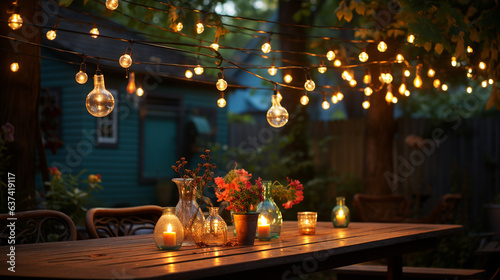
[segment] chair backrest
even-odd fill
[[[153,205],[142,206],[121,208],[93,208],[88,211],[86,215],[86,227],[90,238],[101,238],[134,235],[148,233],[152,233],[157,221],[162,216],[162,207]]]
[[[441,197],[440,201],[436,205],[430,215],[421,221],[427,223],[453,223],[456,216],[457,209],[459,203],[462,198],[462,194],[446,194]]]
[[[33,211],[16,212],[14,216],[7,214],[0,214],[0,245],[12,245],[11,236],[15,236],[15,244],[39,243],[55,241],[74,241],[77,237],[77,233],[75,225],[71,219],[64,213],[52,210],[31,210]],[[13,233],[12,229],[16,229]]]
[[[362,222],[403,222],[405,219],[409,209],[409,203],[406,197],[398,194],[384,195],[356,194],[354,194],[353,206],[357,211]]]

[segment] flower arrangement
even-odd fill
[[[251,212],[255,211],[258,203],[264,200],[262,182],[261,178],[256,179],[254,185],[250,181],[252,175],[243,169],[236,169],[231,170],[224,178],[219,177],[215,178],[216,188],[216,192],[215,192],[219,202],[225,200],[229,205],[226,209],[238,213]]]
[[[282,200],[286,200],[287,201],[281,205],[286,209],[290,209],[294,205],[298,204],[304,199],[303,192],[303,185],[297,180],[293,180],[287,177],[287,185],[283,185],[277,181],[273,182],[271,186],[272,192],[273,197],[276,197]]]

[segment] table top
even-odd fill
[[[8,264],[3,260],[0,265],[0,275],[75,279],[160,279],[164,277],[170,279],[197,279],[218,276],[222,278],[255,275],[273,275],[283,279],[290,279],[303,273],[307,273],[394,255],[398,255],[427,248],[434,245],[440,237],[459,233],[463,226],[457,225],[383,223],[351,223],[348,228],[333,228],[331,222],[318,222],[315,235],[298,235],[297,221],[286,221],[283,225],[281,238],[269,241],[255,241],[255,246],[242,246],[199,248],[195,246],[184,246],[176,251],[161,251],[156,248],[152,234],[143,235],[50,243],[15,245],[16,264],[14,273],[7,270]],[[2,246],[0,253],[4,256],[9,253],[9,246]],[[227,235],[233,238],[231,230]]]

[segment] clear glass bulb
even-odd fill
[[[482,70],[486,69],[486,63],[485,63],[481,61],[479,64],[479,68]]]
[[[399,93],[403,95],[405,93],[406,89],[406,85],[403,83],[402,83],[399,88],[399,90],[398,88]]]
[[[406,69],[404,72],[404,76],[407,77],[408,77],[412,74],[411,73],[410,71]]]
[[[182,22],[178,22],[175,27],[175,30],[178,32],[182,31],[183,27],[183,26]]]
[[[386,43],[384,41],[380,41],[377,47],[378,51],[380,52],[384,52],[386,51],[388,47]]]
[[[408,43],[413,44],[415,39],[415,36],[411,34],[409,36],[408,34],[407,41]]]
[[[331,100],[333,104],[336,104],[338,101],[338,97],[336,95],[332,95]]]
[[[56,34],[57,35],[55,30],[49,30],[46,34],[47,39],[50,40],[54,40],[56,38]]]
[[[370,105],[369,101],[365,101],[362,103],[362,107],[365,109],[367,109],[371,106]]]
[[[435,70],[431,68],[430,67],[427,73],[428,77],[432,77],[431,78],[435,76]]]
[[[86,83],[88,79],[88,75],[84,72],[80,70],[75,76],[75,78],[76,82],[80,84],[84,84]]]
[[[330,61],[334,60],[336,56],[334,51],[330,50],[329,50],[326,55],[326,58]]]
[[[403,61],[405,60],[403,55],[401,54],[397,54],[396,58],[396,62],[399,63],[405,62]]]
[[[334,62],[334,66],[336,67],[340,67],[342,64],[340,60],[338,59],[337,58]]]
[[[467,53],[473,53],[473,48],[471,46],[467,46]]]
[[[216,51],[218,51],[219,47],[220,46],[216,43],[213,43],[209,46]]]
[[[457,61],[456,57],[451,57],[451,64],[453,67],[457,67]]]
[[[350,75],[349,71],[345,70],[344,70],[341,75],[341,76],[343,79],[348,81],[352,79],[351,75]]]
[[[97,73],[94,77],[94,88],[88,95],[86,99],[86,108],[90,114],[96,117],[102,117],[106,116],[111,113],[114,107],[114,103],[115,103],[113,95],[108,91],[105,88],[104,80],[103,75],[97,75]]]
[[[371,75],[369,74],[365,74],[363,78],[363,83],[368,84],[372,83],[371,82]]]
[[[197,65],[194,69],[194,71],[196,75],[200,75],[204,72],[204,68],[199,65]]]
[[[488,82],[491,86],[494,82],[494,80],[490,78],[488,81]]]
[[[390,103],[391,102],[392,102],[393,97],[394,97],[392,93],[393,92],[387,91],[385,98],[386,102]]]
[[[266,115],[268,123],[273,127],[278,127],[276,128],[283,127],[288,121],[289,116],[286,109],[280,105],[280,101],[278,99],[277,95],[273,95],[272,98],[272,104],[271,108],[267,111],[267,115]]]
[[[142,87],[139,87],[138,89],[137,87],[136,94],[138,97],[142,97],[144,95],[144,91]]]
[[[284,81],[287,83],[291,83],[293,79],[291,75],[290,74],[286,74],[284,77]]]
[[[128,54],[123,54],[119,59],[119,63],[121,67],[125,68],[129,68],[132,64],[132,59],[130,55]]]
[[[276,75],[277,71],[277,69],[273,64],[269,69],[268,67],[268,71],[269,75],[273,76]]]
[[[11,15],[8,20],[8,25],[12,30],[16,30],[22,27],[23,23],[22,16],[21,18],[20,14],[15,13]]]
[[[489,85],[488,84],[487,80],[485,80],[481,82],[481,86],[484,88],[485,88]]]
[[[197,34],[200,34],[204,32],[204,27],[203,23],[199,22],[196,25],[196,30]]]
[[[396,104],[398,101],[397,97],[393,96],[392,101],[392,103]]]
[[[448,90],[448,86],[445,84],[444,83],[441,87],[441,88],[443,91],[447,91]]]
[[[436,88],[439,88],[441,84],[441,81],[439,79],[435,79],[433,82],[433,86]]]
[[[225,99],[222,97],[218,99],[217,102],[218,107],[223,108],[225,107],[227,103]]]
[[[368,54],[364,51],[360,53],[358,57],[361,62],[366,62],[369,58]]]
[[[129,75],[129,80],[126,88],[128,93],[131,94],[135,92],[136,90],[135,78],[135,74],[134,72],[130,72]]]
[[[190,70],[186,70],[185,73],[185,77],[189,79],[193,77],[193,72]]]
[[[217,84],[216,82],[216,87],[219,91],[223,91],[227,89],[227,82],[223,79],[218,79]]]
[[[315,88],[315,82],[312,80],[310,79],[305,82],[304,87],[307,91],[313,91]]]
[[[407,91],[406,89],[404,95],[408,97],[409,95],[410,97],[410,92],[407,88]]]
[[[261,47],[262,52],[265,53],[269,53],[271,50],[271,46],[269,42],[265,42],[267,43],[264,43]]]
[[[305,106],[306,105],[309,103],[309,99],[307,95],[305,93],[302,97],[301,95],[300,102],[301,104]]]
[[[10,66],[10,70],[13,72],[17,72],[19,69],[19,64],[17,62],[13,62]]]
[[[330,105],[328,101],[326,100],[325,99],[322,103],[322,107],[325,111],[326,110],[330,108]]]
[[[99,31],[97,27],[95,27],[91,29],[90,34],[94,34],[90,36],[93,38],[97,38],[99,34]]]
[[[468,94],[472,93],[472,87],[467,87],[467,93],[470,93]]]
[[[349,84],[351,87],[355,87],[357,85],[357,81],[355,79],[351,79],[349,82]]]
[[[338,92],[337,94],[337,98],[339,101],[343,100],[344,96],[341,92]]]
[[[420,88],[422,85],[422,80],[420,76],[421,75],[416,75],[415,79],[414,79],[413,83],[416,88]]]
[[[474,77],[473,76],[471,73],[467,73],[467,77],[470,78]]]
[[[322,74],[326,72],[327,71],[327,67],[323,64],[321,64],[318,68],[318,72]]]
[[[370,96],[373,92],[372,88],[371,87],[367,87],[364,89],[364,93],[366,96]]]
[[[106,0],[106,8],[110,10],[116,10],[119,4],[119,1],[117,0]]]

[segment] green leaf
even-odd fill
[[[70,6],[73,1],[74,0],[60,0],[59,2],[59,6],[68,7]]]
[[[434,48],[436,52],[440,55],[442,54],[440,53],[442,53],[444,49],[442,44],[440,43],[436,43]]]

